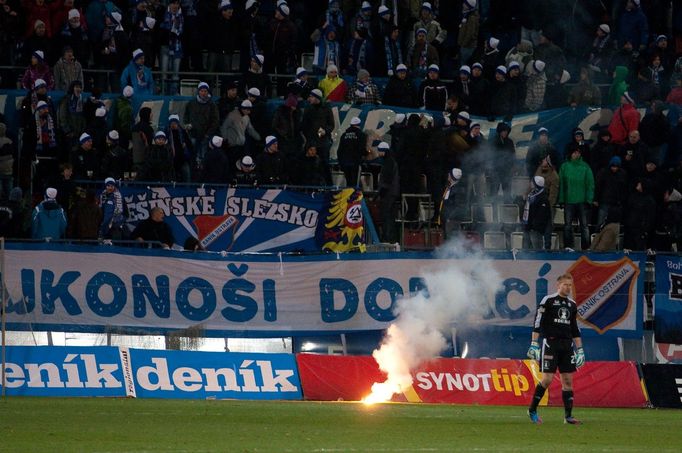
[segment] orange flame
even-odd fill
[[[360,401],[368,405],[379,403],[391,401],[393,395],[401,393],[401,389],[399,385],[393,384],[387,381],[382,383],[377,382],[372,385],[370,394]]]

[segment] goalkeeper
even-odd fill
[[[558,366],[560,374],[562,389],[562,398],[565,410],[564,423],[576,425],[582,423],[572,416],[573,398],[573,373],[585,363],[585,358],[580,331],[577,324],[577,306],[575,301],[570,298],[573,287],[573,277],[569,274],[563,274],[557,278],[557,292],[544,297],[537,308],[532,336],[532,342],[527,354],[530,358],[539,361],[542,379],[537,385],[528,410],[528,415],[533,423],[538,424],[543,423],[537,412],[538,405],[550,384]],[[574,353],[573,345],[576,349]]]

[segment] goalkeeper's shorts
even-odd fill
[[[558,368],[561,373],[571,373],[576,371],[572,339],[549,339],[545,338],[542,342],[541,347],[540,362],[541,372],[546,373],[554,373]]]

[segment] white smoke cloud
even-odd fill
[[[447,347],[447,337],[453,324],[460,322],[476,322],[491,311],[495,293],[501,288],[502,280],[489,259],[480,250],[471,250],[470,246],[456,241],[443,246],[437,258],[450,261],[436,270],[424,273],[423,277],[428,290],[428,295],[422,292],[416,296],[399,300],[395,308],[396,319],[389,327],[379,349],[375,350],[372,355],[378,363],[381,370],[387,374],[387,382],[374,384],[368,402],[388,401],[391,396],[409,388],[412,383],[411,371],[427,360],[435,358]]]

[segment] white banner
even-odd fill
[[[453,304],[473,304],[477,299],[477,312],[485,314],[478,322],[489,325],[530,328],[537,302],[555,289],[557,276],[565,272],[576,272],[576,293],[591,294],[594,277],[582,291],[580,274],[600,275],[598,270],[608,264],[606,279],[619,267],[639,270],[643,257],[615,255],[535,254],[516,260],[508,253],[483,262],[437,258],[432,255],[405,253],[308,256],[240,255],[223,257],[219,255],[100,247],[76,248],[41,245],[7,250],[5,256],[7,290],[10,298],[7,318],[10,329],[101,331],[109,330],[150,331],[196,327],[204,330],[206,336],[241,335],[254,336],[284,336],[300,334],[383,329],[394,319],[393,306],[398,298],[416,293],[424,288],[423,274],[439,271],[445,276],[462,266],[483,265],[498,273],[502,283],[495,293],[478,295],[470,300],[453,300]],[[612,304],[600,302],[599,314],[610,313],[608,325],[600,325],[600,319],[584,318],[582,327],[612,334],[640,333],[641,299],[642,283],[636,272],[622,288]],[[587,297],[575,297],[580,302],[590,303]]]

